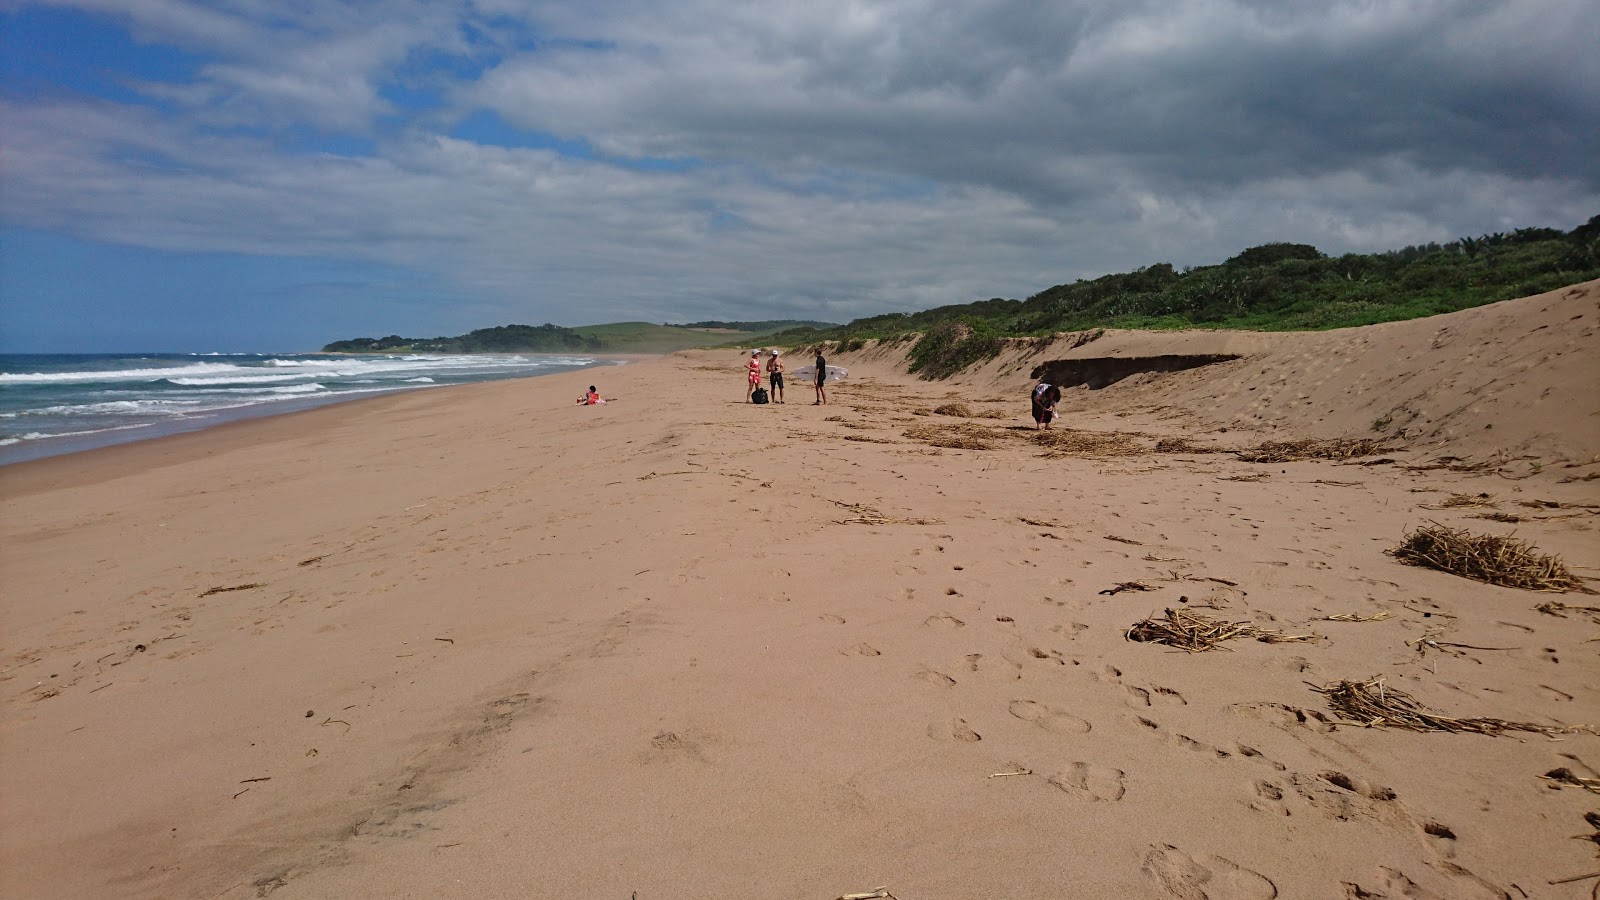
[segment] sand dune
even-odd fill
[[[1212,331],[1150,332],[1108,331],[1094,341],[1071,347],[1084,336],[1070,335],[1048,346],[1011,354],[956,381],[1021,391],[1037,368],[1056,361],[1147,361],[1163,358],[1237,357],[1185,372],[1128,376],[1103,398],[1096,389],[1068,403],[1089,410],[1170,412],[1197,427],[1305,437],[1352,435],[1393,437],[1409,446],[1466,455],[1529,454],[1548,462],[1592,460],[1600,448],[1600,282],[1589,282],[1546,294],[1430,318],[1326,332],[1273,333]]]
[[[1584,818],[1595,795],[1540,775],[1600,776],[1600,737],[1415,733],[1342,724],[1311,686],[1378,675],[1443,712],[1555,724],[1600,724],[1600,673],[1591,615],[1536,611],[1548,599],[1593,606],[1595,598],[1514,591],[1400,564],[1383,552],[1423,520],[1529,537],[1575,566],[1596,566],[1595,283],[1563,292],[1417,322],[1313,335],[1107,334],[1091,344],[1022,351],[945,384],[915,381],[886,350],[857,353],[824,408],[795,384],[785,405],[746,406],[738,353],[695,352],[607,371],[606,407],[573,407],[579,374],[386,398],[0,469],[6,642],[0,655],[0,894],[34,897],[833,897],[886,885],[897,897],[1470,898],[1583,896],[1588,883],[1547,884],[1597,869]],[[1034,367],[1060,359],[1238,354],[1236,360],[1068,391],[1067,435],[1035,436],[1022,401]],[[1323,638],[1191,654],[1123,639],[1131,623],[1171,606]],[[1245,463],[1228,454],[1154,452],[1164,435],[1220,446],[1344,434],[1392,438],[1394,464]],[[1489,466],[1428,467],[1442,455]],[[958,401],[969,416],[930,414]]]

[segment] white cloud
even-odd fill
[[[1055,283],[1160,261],[1203,264],[1271,239],[1310,242],[1330,251],[1367,250],[1526,225],[1571,226],[1600,210],[1600,66],[1583,43],[1585,4],[1552,0],[1531,17],[1505,2],[1296,5],[1222,0],[1159,3],[889,2],[494,2],[89,2],[71,4],[119,16],[138,40],[180,47],[204,60],[194,82],[141,87],[167,109],[48,98],[6,105],[4,221],[145,247],[333,257],[384,262],[440,273],[521,320],[855,315],[1034,292]],[[474,144],[445,136],[449,126],[481,107],[522,128],[586,142],[617,162]],[[379,151],[356,159],[307,153],[279,139],[295,129],[375,139]],[[451,110],[405,111],[379,94],[401,72],[444,87]],[[477,81],[425,66],[432,53],[497,63]],[[679,169],[643,170],[630,161],[648,156],[696,161]]]

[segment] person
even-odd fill
[[[1059,402],[1061,397],[1060,389],[1056,386],[1042,382],[1035,386],[1031,395],[1032,414],[1036,424],[1036,429],[1049,429],[1056,414],[1056,406]]]
[[[753,393],[760,383],[760,375],[761,367],[759,362],[760,348],[753,350],[746,366],[747,374],[747,403],[753,402]]]
[[[828,402],[825,387],[827,376],[827,365],[826,360],[819,347],[815,360],[815,387],[817,399],[814,405],[824,405]]]
[[[783,362],[778,349],[772,349],[765,369],[768,371],[773,403],[784,403],[784,389]]]
[[[588,405],[595,405],[607,403],[599,394],[595,386],[591,385],[588,389],[588,392],[577,400],[577,404]]]

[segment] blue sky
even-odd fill
[[[1254,0],[809,2],[410,0],[299,3],[256,0],[0,0],[0,349],[12,351],[295,350],[355,335],[441,335],[497,324],[791,318],[835,320],[996,296],[1023,297],[1054,284],[1157,262],[1207,264],[1267,240],[1307,241],[1330,253],[1388,248],[1524,226],[1573,227],[1600,211],[1600,80],[1590,4],[1576,0],[1275,4]]]

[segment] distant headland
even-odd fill
[[[837,328],[834,323],[793,320],[765,321],[707,321],[682,324],[657,324],[645,322],[625,322],[568,328],[551,324],[537,326],[509,325],[480,329],[455,337],[411,338],[394,335],[377,338],[356,338],[332,342],[321,349],[327,353],[394,353],[399,352],[478,353],[536,352],[541,353],[666,353],[685,349],[732,343],[748,343],[783,331]]]

